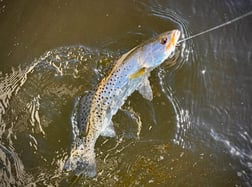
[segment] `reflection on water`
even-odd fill
[[[55,185],[60,186],[78,185],[103,186],[169,185],[178,186],[197,186],[201,185],[218,186],[251,186],[252,171],[251,86],[251,21],[250,17],[208,34],[183,43],[177,48],[176,66],[170,67],[165,64],[153,71],[150,79],[154,95],[153,102],[146,101],[137,93],[133,94],[113,119],[117,134],[116,138],[100,138],[96,145],[98,175],[93,179],[77,178],[63,171],[63,164],[69,153],[72,139],[71,119],[75,101],[86,91],[92,90],[113,65],[114,61],[131,48],[152,36],[167,30],[179,28],[185,37],[224,22],[251,10],[252,6],[251,1],[239,1],[227,0],[219,2],[177,1],[164,0],[145,2],[126,1],[124,2],[112,1],[108,3],[81,1],[72,2],[64,1],[39,4],[31,1],[15,2],[2,1],[0,12],[1,40],[0,111],[0,186],[22,185],[26,184],[41,186]],[[19,21],[14,18],[14,14],[20,17]]]

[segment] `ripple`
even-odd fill
[[[188,26],[188,22],[183,16],[179,14],[179,12],[169,8],[167,8],[159,2],[158,1],[154,1],[148,6],[147,4],[146,6],[148,10],[149,14],[164,20],[169,23],[170,22],[174,24],[176,28],[180,30],[182,34],[181,35],[181,40],[190,36],[191,31],[189,30]],[[193,52],[194,46],[193,41],[182,42],[182,44],[179,44],[177,51],[180,55],[179,54],[180,57],[178,61],[177,60],[176,65],[177,69],[182,67],[184,63],[189,62],[190,56],[190,55],[194,54]]]
[[[176,61],[176,64],[171,68],[165,65],[160,68],[158,73],[159,81],[162,91],[172,105],[176,116],[176,131],[173,139],[174,143],[178,144],[185,148],[186,147],[190,147],[190,142],[186,141],[187,133],[191,126],[191,122],[189,110],[183,109],[181,103],[180,105],[179,99],[175,96],[174,91],[168,84],[173,74],[180,69],[187,63],[191,62],[193,58],[196,58],[197,54],[193,51],[195,47],[194,46],[193,41],[189,40],[180,44],[177,48],[176,53],[176,58],[172,60]],[[151,16],[157,17],[163,20],[168,23],[172,23],[182,32],[181,39],[187,38],[191,33],[188,27],[188,23],[186,19],[177,11],[170,8],[162,4],[158,1],[153,1],[148,4],[142,4],[147,10]]]
[[[189,111],[185,109],[183,109],[179,101],[175,95],[174,96],[173,91],[171,87],[167,85],[166,78],[166,72],[161,70],[158,74],[159,78],[160,85],[162,90],[167,98],[171,103],[173,107],[176,117],[176,131],[174,135],[173,142],[180,145],[180,146],[184,148],[189,148],[190,146],[190,144],[187,140],[186,142],[187,131],[190,129],[191,125],[191,121],[189,113]]]
[[[248,142],[247,146],[246,145],[247,148],[245,149],[230,140],[230,138],[218,133],[213,129],[212,128],[210,134],[214,140],[223,144],[225,148],[235,160],[238,160],[243,166],[243,168],[238,170],[236,164],[233,164],[233,168],[237,171],[237,176],[241,177],[249,187],[250,183],[250,180],[252,176],[251,174],[252,170],[252,151],[251,142],[249,142],[247,141],[250,141],[252,137],[245,131],[239,133],[240,136],[246,140],[244,142]]]

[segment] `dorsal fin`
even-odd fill
[[[130,55],[136,48],[135,46],[134,48],[129,51],[121,56],[116,62],[115,67],[114,65],[113,69],[117,69],[119,65],[120,66],[122,64],[124,64],[122,63],[126,61],[126,60]]]

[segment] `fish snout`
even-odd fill
[[[181,33],[181,31],[177,29],[175,30],[174,30],[175,44],[177,43],[180,37]]]
[[[167,43],[166,45],[166,49],[169,50],[175,48],[178,41],[180,37],[181,32],[177,29],[176,29],[172,31],[170,35],[170,39]]]

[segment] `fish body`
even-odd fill
[[[150,84],[148,78],[152,70],[161,64],[167,59],[173,55],[180,35],[180,30],[173,30],[161,34],[134,48],[120,58],[110,72],[99,84],[96,91],[81,101],[82,108],[80,110],[79,128],[84,137],[76,137],[74,143],[70,156],[65,164],[65,170],[72,171],[76,175],[83,175],[93,177],[96,175],[96,168],[95,153],[94,149],[96,141],[100,135],[104,136],[113,137],[116,135],[113,127],[112,118],[124,103],[127,98],[135,91],[138,90],[141,95],[148,100],[152,100],[153,96]]]

